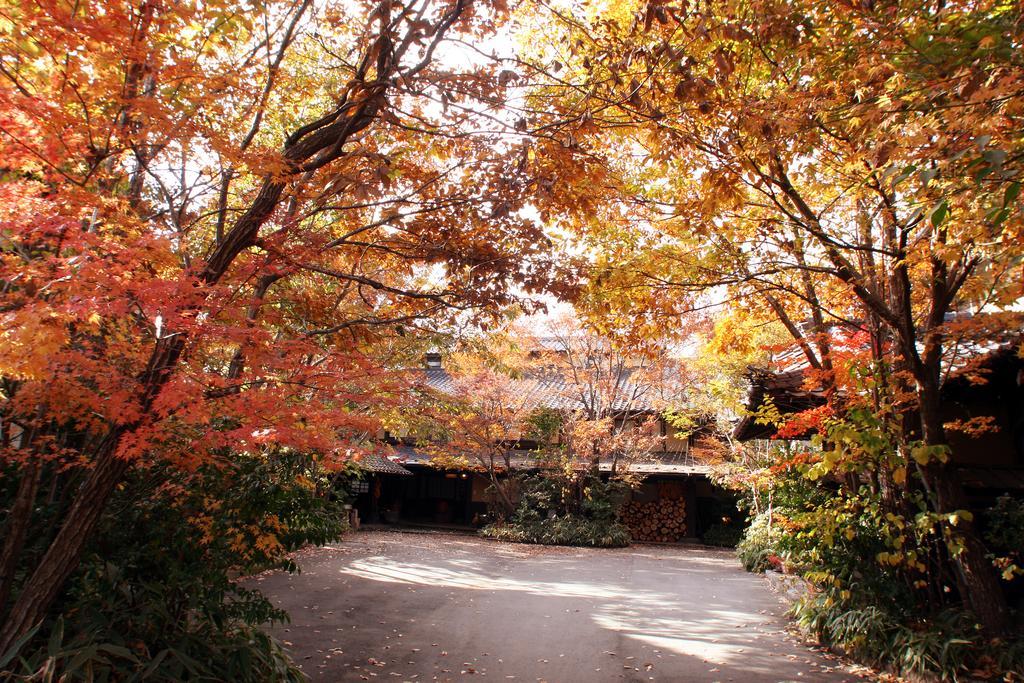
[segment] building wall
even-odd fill
[[[684,453],[688,451],[689,447],[689,438],[685,435],[681,435],[678,429],[666,423],[664,428],[666,437],[663,442],[663,450],[667,452],[679,452]],[[660,421],[664,423],[664,418]]]
[[[976,467],[1024,467],[1024,388],[1020,383],[1020,363],[1003,362],[996,365],[982,383],[977,384],[961,381],[946,387],[943,398],[943,418],[947,423],[985,417],[993,428],[971,434],[946,426],[954,463]]]
[[[490,482],[485,476],[478,474],[473,474],[471,497],[471,501],[475,503],[486,503],[490,501],[492,495],[487,491],[490,487]]]

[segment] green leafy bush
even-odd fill
[[[737,555],[746,570],[755,573],[762,573],[773,567],[772,557],[777,557],[777,550],[774,545],[770,533],[767,514],[762,514],[755,517],[745,531],[742,538],[736,546]]]
[[[702,538],[704,544],[723,547],[736,547],[744,537],[744,530],[738,525],[715,524],[708,528]]]
[[[486,537],[504,541],[553,545],[603,547],[623,547],[630,544],[629,530],[623,524],[599,522],[573,515],[526,523],[517,523],[493,524],[481,530],[481,534]]]
[[[774,510],[779,532],[769,537],[762,515],[755,519],[738,550],[741,561],[751,571],[763,571],[780,555],[816,588],[794,605],[793,613],[802,627],[822,642],[838,648],[857,659],[901,674],[958,681],[976,670],[996,672],[1024,670],[1024,641],[991,641],[985,638],[971,616],[944,592],[937,593],[931,586],[930,568],[945,548],[927,513],[920,513],[910,520],[887,510],[879,496],[867,486],[853,492],[848,490],[830,491],[825,497],[798,485],[782,485],[782,505]]]
[[[296,570],[287,553],[308,543],[325,543],[344,531],[342,500],[332,500],[329,481],[308,455],[281,452],[234,455],[190,473],[167,466],[135,471],[112,502],[94,544],[51,617],[15,657],[0,667],[0,678],[35,680],[38,671],[50,671],[55,680],[129,680],[298,681],[306,679],[288,658],[282,647],[259,627],[287,620],[287,614],[275,608],[265,597],[243,585],[241,577],[266,569]]]
[[[618,511],[625,497],[626,487],[619,482],[606,482],[592,474],[581,474],[555,470],[520,477],[521,498],[518,507],[510,520],[485,527],[480,533],[485,537],[516,542],[574,546],[621,547],[630,544],[629,529],[618,520]]]
[[[762,480],[768,488],[757,492],[759,502],[771,501],[772,528],[770,533],[763,504],[736,550],[746,569],[759,572],[781,562],[814,586],[811,591],[794,605],[793,614],[807,632],[857,659],[902,675],[957,681],[979,672],[997,675],[1024,670],[1024,639],[987,639],[960,602],[948,560],[955,547],[957,517],[972,514],[938,515],[930,510],[923,489],[901,455],[898,434],[870,411],[851,411],[822,427],[824,435],[810,448],[777,452],[777,460],[763,466],[772,476]],[[986,540],[997,563],[1018,558],[1024,532],[1024,512],[1018,502],[1004,497],[983,516]],[[901,483],[898,498],[889,494]]]
[[[848,601],[838,601],[827,592],[820,592],[797,601],[792,612],[804,629],[817,635],[822,642],[840,647],[846,653],[862,661],[893,670],[903,676],[911,675],[953,681],[976,678],[976,674],[993,674],[1024,671],[1024,640],[1010,641],[992,641],[984,638],[968,614],[959,609],[948,609],[925,618],[911,616],[906,610],[894,610],[889,606],[869,605],[852,608]]]
[[[986,540],[993,549],[1000,551],[1024,551],[1024,500],[1018,500],[1006,494],[997,499],[996,504],[986,511]]]
[[[1007,494],[997,499],[996,504],[987,510],[983,517],[986,541],[989,547],[996,555],[994,562],[1001,571],[1004,579],[1008,581],[1024,576],[1024,500],[1015,499]]]

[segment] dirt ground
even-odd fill
[[[614,550],[556,548],[500,543],[460,534],[375,531],[352,534],[339,543],[298,554],[301,574],[267,573],[251,582],[292,615],[292,622],[274,629],[313,681],[448,681],[473,679],[582,683],[609,681],[853,681],[859,678],[834,658],[805,646],[787,630],[784,608],[760,577],[743,572],[731,552],[694,546],[643,546]]]

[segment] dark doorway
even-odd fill
[[[404,478],[401,482],[401,496],[399,501],[401,512],[401,519],[416,522],[467,525],[471,523],[470,508],[472,481],[469,475],[464,473],[418,470],[413,477]]]

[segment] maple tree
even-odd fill
[[[632,486],[641,481],[631,467],[664,449],[666,438],[659,425],[661,415],[681,406],[683,384],[678,380],[679,367],[658,344],[649,341],[644,348],[624,347],[571,314],[516,321],[509,328],[474,339],[468,348],[445,358],[445,381],[428,392],[423,408],[414,416],[409,431],[416,434],[420,448],[430,453],[435,467],[476,470],[486,475],[497,500],[500,519],[508,521],[516,510],[521,475],[532,469],[563,482],[567,503],[578,508],[588,496],[587,491],[606,469],[611,479]]]
[[[989,324],[949,324],[948,313],[1010,306],[1024,294],[1018,268],[1024,243],[1019,202],[1021,85],[1019,8],[1009,3],[822,3],[801,1],[685,4],[658,2],[593,6],[578,14],[554,12],[536,23],[531,62],[538,80],[537,101],[558,115],[560,136],[582,156],[602,158],[608,176],[619,179],[621,210],[588,226],[598,271],[590,301],[600,312],[643,327],[724,298],[740,306],[765,305],[790,331],[811,365],[829,372],[832,360],[825,328],[836,323],[869,332],[877,352],[894,365],[895,377],[914,397],[915,430],[924,442],[913,461],[935,511],[950,514],[969,506],[948,464],[939,393],[949,348],[961,339],[982,340],[1014,323],[1012,316],[989,317]],[[1006,630],[1008,610],[997,579],[971,521],[959,524],[953,560],[962,598],[992,633]]]
[[[504,20],[504,6],[467,0],[362,3],[264,2],[239,11],[232,3],[54,2],[6,6],[0,14],[0,135],[3,141],[0,381],[3,467],[18,478],[0,552],[0,652],[5,652],[45,615],[76,567],[112,495],[130,470],[166,462],[186,472],[241,451],[260,453],[266,445],[318,453],[325,467],[358,453],[378,429],[380,413],[406,400],[409,380],[398,372],[415,354],[417,336],[464,316],[483,315],[531,291],[573,292],[573,264],[547,252],[548,238],[538,221],[519,212],[537,179],[528,167],[509,174],[523,151],[483,127],[506,85],[488,60],[436,59],[439,47],[454,36],[479,39]],[[41,558],[24,554],[40,490],[60,492],[59,523]]]
[[[503,519],[510,517],[516,508],[516,480],[513,469],[519,443],[530,438],[535,430],[532,423],[537,408],[529,393],[512,374],[518,366],[509,349],[499,349],[497,344],[491,344],[488,354],[461,353],[450,359],[448,369],[451,375],[451,394],[432,393],[420,424],[425,421],[422,449],[431,454],[431,461],[434,466],[447,469],[469,469],[482,472],[487,478],[497,503],[497,513]],[[506,357],[497,368],[492,358],[496,351],[503,351]]]
[[[648,456],[665,442],[658,426],[659,414],[676,407],[682,398],[677,366],[657,340],[650,339],[639,345],[627,345],[573,315],[548,318],[533,346],[537,349],[537,362],[559,378],[562,385],[560,395],[567,407],[560,417],[559,444],[567,461],[578,467],[596,469],[603,464],[608,466],[611,476],[628,476],[630,465]]]
[[[405,368],[418,357],[424,335],[475,320],[538,292],[577,298],[594,335],[566,334],[555,365],[581,405],[561,426],[571,471],[650,448],[649,435],[626,418],[639,398],[619,378],[654,357],[643,342],[687,333],[680,321],[695,309],[730,306],[750,320],[777,320],[829,392],[845,388],[846,370],[866,360],[880,368],[876,408],[893,397],[903,435],[892,471],[916,469],[933,513],[950,517],[968,506],[949,465],[938,396],[952,346],[989,341],[1020,321],[1007,313],[949,321],[949,314],[1006,308],[1021,299],[1024,244],[1020,207],[1022,73],[1019,7],[1001,2],[821,2],[817,0],[523,4],[510,13],[503,3],[455,0],[353,2],[274,0],[251,4],[44,0],[0,9],[0,285],[0,462],[11,493],[0,556],[0,655],[46,616],[127,476],[166,467],[183,476],[228,464],[237,454],[270,460],[280,451],[314,453],[317,468],[335,468],[371,444],[383,417],[412,404],[414,392]],[[961,516],[949,539],[961,597],[992,633],[1007,625],[998,580],[971,521]],[[496,60],[481,46],[511,15],[523,37],[520,55]],[[867,358],[833,348],[836,327],[866,339]],[[35,509],[44,492],[58,514],[40,533]],[[25,549],[37,536],[46,540],[39,556]],[[586,289],[577,277],[584,264],[591,270]],[[489,417],[473,428],[494,436]]]

